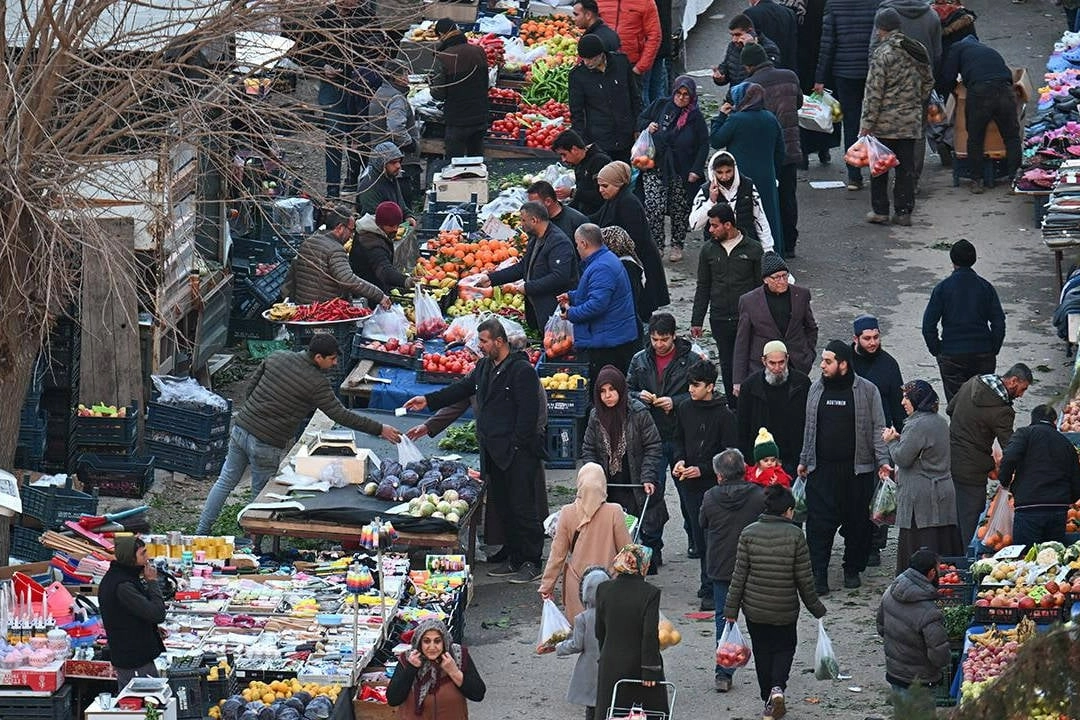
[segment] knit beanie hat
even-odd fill
[[[631,176],[631,170],[629,165],[622,161],[613,161],[604,166],[597,174],[597,178],[609,184],[619,187],[623,187],[629,184]]]
[[[390,201],[385,201],[380,203],[376,208],[375,215],[375,221],[378,226],[383,227],[400,225],[403,220],[403,214],[401,209],[397,203]]]
[[[863,314],[854,319],[853,326],[854,335],[857,336],[868,330],[879,329],[878,318],[868,314]]]
[[[975,246],[967,240],[962,238],[952,245],[950,252],[950,259],[955,266],[971,268],[975,263],[977,258]]]
[[[117,562],[126,566],[135,566],[136,562],[137,538],[133,535],[117,535],[114,539],[114,556]]]
[[[765,458],[772,457],[777,458],[780,456],[780,452],[772,434],[766,428],[760,427],[754,445],[753,454],[755,464]]]
[[[782,257],[778,253],[770,252],[763,256],[761,266],[761,274],[763,278],[770,276],[780,271],[787,271],[788,268]]]
[[[604,53],[605,49],[602,40],[595,34],[590,33],[582,36],[578,42],[577,47],[579,57],[586,58],[594,58]]]
[[[755,67],[762,64],[768,63],[769,59],[765,50],[760,44],[747,42],[744,46],[740,55],[740,61],[742,65],[749,67]]]
[[[850,368],[853,358],[851,345],[840,340],[832,340],[826,345],[825,350],[833,353],[838,362],[843,361],[847,362]]]
[[[874,24],[875,28],[889,32],[899,30],[901,26],[901,18],[899,13],[891,7],[887,7],[878,11],[875,17]]]

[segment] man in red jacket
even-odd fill
[[[656,59],[662,39],[662,30],[658,10],[654,0],[597,0],[601,19],[616,30],[620,40],[621,52],[626,55],[630,63],[639,95],[642,88],[642,78],[652,67]]]

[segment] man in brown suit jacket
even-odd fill
[[[782,340],[787,347],[791,366],[804,373],[808,373],[815,362],[818,327],[810,306],[811,296],[807,289],[789,283],[788,269],[782,258],[773,252],[762,258],[762,273],[764,285],[741,296],[739,300],[739,319],[733,361],[734,392],[737,397],[741,383],[758,369],[756,364],[763,353],[765,344],[772,340]]]

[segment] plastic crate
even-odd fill
[[[465,374],[434,372],[421,370],[416,373],[417,382],[431,384],[451,384],[459,381],[465,378]]]
[[[352,359],[369,359],[381,365],[395,366],[414,370],[421,367],[422,362],[420,357],[402,355],[395,352],[382,351],[364,347],[364,343],[371,342],[358,333],[354,337],[352,345]]]
[[[357,331],[358,325],[351,323],[338,323],[313,326],[301,326],[293,325],[288,327],[293,351],[305,350],[314,334],[322,332],[331,334],[337,339],[341,357],[352,348],[353,338]]]
[[[216,704],[221,700],[226,699],[234,694],[238,691],[238,685],[235,671],[231,669],[223,677],[221,668],[219,668],[219,680],[207,680],[208,699],[211,704]]]
[[[227,410],[221,410],[215,406],[176,405],[150,401],[146,424],[147,432],[153,429],[158,429],[200,441],[209,441],[228,435],[231,420],[232,404],[229,400]]]
[[[973,623],[977,625],[984,625],[992,623],[999,624],[1016,624],[1020,618],[1020,612],[1019,608],[1013,607],[993,607],[975,606],[974,610]],[[1060,609],[1056,609],[1059,614],[1060,618]]]
[[[45,697],[29,696],[21,693],[17,695],[0,695],[0,717],[4,720],[69,720],[73,717],[72,698],[72,685],[64,684],[50,695]]]
[[[586,352],[582,351],[568,356],[549,359],[545,353],[541,354],[540,358],[536,365],[536,369],[539,376],[551,376],[557,373],[565,373],[569,375],[577,374],[589,378],[589,360]]]
[[[138,403],[133,403],[126,408],[126,417],[98,417],[76,416],[75,425],[75,432],[76,442],[81,445],[126,446],[134,445],[137,437],[138,423]]]
[[[155,468],[184,473],[192,477],[201,478],[215,476],[219,473],[225,458],[225,451],[213,451],[205,453],[196,453],[169,445],[148,440],[145,444],[146,452],[155,458]]]
[[[57,529],[67,521],[77,521],[82,514],[93,515],[97,514],[98,501],[97,492],[81,492],[72,488],[72,478],[68,476],[65,487],[40,487],[24,484],[20,488],[22,507],[22,514],[35,518],[47,529]]]
[[[232,346],[247,340],[272,340],[275,336],[277,327],[257,314],[255,317],[231,317],[229,321],[228,334],[228,345]]]
[[[545,446],[546,458],[544,464],[547,469],[574,469],[580,456],[582,436],[582,422],[575,418],[549,418],[545,433]]]
[[[275,246],[272,240],[247,235],[233,238],[232,243],[233,267],[239,266],[244,258],[258,262],[273,262],[275,258]]]
[[[177,720],[203,720],[207,717],[210,705],[209,692],[206,677],[206,669],[202,667],[187,669],[177,669],[170,667],[166,674],[169,685],[177,701]]]
[[[974,585],[970,583],[962,583],[960,584],[951,584],[939,585],[937,589],[938,601],[940,605],[967,605],[972,603],[974,589]]]
[[[186,451],[198,453],[219,452],[226,452],[229,439],[229,434],[224,434],[207,441],[198,440],[156,428],[150,428],[146,434],[146,440],[151,440],[157,443],[161,443],[171,446],[180,451]]]
[[[242,281],[254,296],[265,308],[269,308],[279,300],[289,269],[289,262],[278,259],[276,268],[261,276],[250,276]]]
[[[52,559],[53,551],[41,544],[40,539],[44,531],[16,525],[13,530],[10,554],[15,557],[30,563],[48,561]],[[7,716],[0,712],[0,717],[6,720]]]
[[[119,459],[128,459],[133,457],[136,453],[136,447],[134,443],[127,446],[95,445],[90,445],[73,442],[72,447],[75,455],[90,454],[113,457]]]
[[[99,495],[129,498],[142,498],[153,484],[155,463],[155,457],[125,459],[93,454],[83,454],[78,456],[76,463],[76,474],[85,490],[95,490]]]
[[[1063,620],[1063,607],[1054,606],[1049,608],[1040,607],[1028,609],[1018,609],[1019,617],[1027,617],[1037,624],[1052,624]]]
[[[550,390],[546,391],[547,401],[547,412],[549,417],[584,417],[588,411],[590,400],[590,394],[588,389],[570,390]]]
[[[936,707],[952,707],[956,705],[959,700],[952,693],[953,679],[960,665],[961,659],[961,651],[952,651],[950,658],[950,663],[941,680],[930,688],[933,694]]]
[[[505,146],[525,146],[525,134],[524,130],[519,128],[516,133],[508,133],[489,129],[484,140],[485,144]]]

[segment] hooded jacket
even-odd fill
[[[891,8],[896,10],[900,16],[900,32],[923,45],[929,54],[932,69],[936,69],[940,64],[942,56],[942,22],[937,12],[933,10],[927,0],[882,0],[879,9]],[[880,43],[876,32],[870,31],[870,53],[872,54]]]
[[[706,539],[706,573],[713,581],[730,582],[734,570],[739,537],[745,528],[756,521],[765,508],[764,488],[749,482],[744,478],[731,482],[716,484],[710,461],[709,466],[709,477],[713,478],[712,486],[704,495],[699,513],[699,521]]]
[[[866,80],[869,63],[869,38],[874,29],[874,20],[880,0],[827,0],[822,25],[820,49],[814,82],[824,84],[834,77],[857,80]]]
[[[578,655],[571,677],[567,693],[567,701],[572,704],[594,707],[596,701],[599,652],[599,643],[595,633],[596,620],[595,615],[596,590],[600,584],[610,579],[604,568],[595,566],[586,570],[581,582],[580,593],[580,601],[585,610],[573,618],[573,631],[570,637],[556,645],[556,655],[561,656]]]
[[[687,467],[694,466],[700,470],[700,478],[677,480],[686,489],[701,493],[706,492],[716,484],[712,463],[713,456],[729,447],[735,447],[737,442],[736,421],[734,413],[729,409],[725,398],[716,395],[710,400],[695,401],[691,398],[685,399],[675,407],[676,430],[673,437],[675,461],[683,460]]]
[[[689,372],[691,367],[700,360],[693,350],[691,342],[678,336],[675,340],[674,356],[665,369],[662,377],[658,377],[655,349],[649,344],[635,354],[630,362],[627,373],[627,385],[633,398],[640,399],[641,391],[646,390],[660,397],[671,397],[673,402],[673,411],[669,413],[659,409],[649,408],[661,436],[665,440],[673,439],[676,426],[674,409],[689,398]]]
[[[483,49],[468,42],[463,33],[456,32],[440,42],[435,57],[435,69],[430,83],[431,97],[444,102],[444,124],[454,127],[471,127],[489,124],[488,71],[486,55]]]
[[[598,7],[601,18],[615,30],[619,37],[621,51],[640,75],[652,68],[662,43],[662,28],[658,10],[655,0],[598,0]]]
[[[636,90],[630,63],[624,54],[608,52],[606,65],[603,71],[593,71],[583,64],[576,65],[569,73],[569,103],[571,115],[571,127],[589,144],[594,144],[608,155],[621,156],[632,147],[634,124],[640,112],[640,94]]]
[[[985,484],[987,474],[995,467],[992,452],[993,443],[996,438],[1001,448],[1007,447],[1012,436],[1015,412],[1011,403],[1004,400],[977,375],[965,382],[949,402],[946,411],[950,418],[950,435],[951,467],[954,481],[960,484]]]
[[[419,147],[419,129],[413,108],[406,98],[407,87],[403,90],[393,85],[390,80],[385,78],[370,102],[368,111],[369,131],[369,145],[376,146],[384,142],[390,142],[397,146],[406,156],[418,155]]]
[[[855,441],[854,474],[870,473],[882,466],[889,464],[890,457],[882,435],[884,420],[880,394],[872,383],[856,374],[852,385],[855,413]],[[820,378],[812,383],[808,393],[806,407],[806,419],[800,463],[812,473],[817,467],[817,426],[818,410],[824,389],[824,382]]]
[[[361,217],[356,224],[356,232],[349,255],[350,264],[353,271],[357,276],[377,286],[385,293],[394,287],[406,288],[408,276],[396,268],[393,263],[394,248],[393,239],[387,236],[375,221],[374,215],[369,214]]]
[[[1016,508],[1046,506],[1066,507],[1080,497],[1080,463],[1077,459],[1076,449],[1068,439],[1049,422],[1041,421],[1019,429],[1013,435],[1004,450],[999,473],[1000,483],[1012,491]]]
[[[916,570],[909,568],[900,574],[884,593],[876,618],[877,632],[884,640],[887,678],[894,678],[906,684],[912,684],[918,681],[925,684],[942,682],[942,671],[948,668],[950,661],[950,650],[942,613],[936,604],[937,592],[930,580]]]
[[[356,208],[358,213],[374,215],[377,207],[380,203],[387,201],[397,204],[405,217],[411,216],[405,202],[401,184],[402,180],[400,176],[392,176],[385,172],[386,163],[404,156],[401,151],[393,142],[381,142],[373,148],[369,163],[363,174],[358,178]]]
[[[934,78],[926,48],[920,43],[899,32],[893,32],[884,39],[871,56],[865,87],[860,126],[879,138],[900,139],[922,139],[925,121],[925,105],[934,86]]]
[[[141,566],[135,564],[134,538],[117,538],[116,560],[111,563],[99,586],[98,595],[102,619],[109,643],[112,666],[122,669],[138,668],[152,661],[165,651],[157,626],[166,620],[166,608],[158,583],[143,580]]]
[[[799,598],[815,618],[822,618],[826,613],[826,609],[815,592],[807,542],[802,530],[798,525],[780,516],[762,514],[758,520],[745,528],[738,539],[735,565],[724,610],[724,617],[736,618],[741,608],[748,622],[775,625],[789,625],[797,622],[800,611]]]
[[[619,260],[606,246],[602,246],[582,262],[580,279],[576,288],[568,292],[570,303],[566,316],[574,326],[574,344],[583,348],[613,348],[636,339],[638,335],[636,313],[628,276]]]
[[[760,195],[752,179],[742,176],[733,155],[725,150],[718,150],[711,156],[706,166],[703,176],[706,180],[695,196],[689,218],[689,222],[691,230],[699,230],[707,227],[708,219],[708,212],[714,204],[710,198],[711,184],[714,177],[712,167],[717,158],[723,155],[728,157],[734,166],[734,177],[730,187],[719,186],[720,195],[725,199],[735,214],[737,227],[747,237],[760,243],[764,252],[771,252],[774,248],[774,242],[768,220],[763,208]]]

